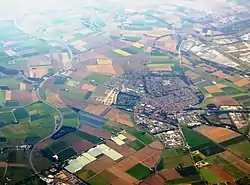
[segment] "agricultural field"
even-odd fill
[[[129,174],[139,180],[141,180],[148,176],[151,172],[150,169],[149,169],[145,166],[139,163],[140,164],[138,164],[126,171]]]

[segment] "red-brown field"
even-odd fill
[[[110,183],[110,185],[132,185],[132,184],[124,180],[124,179],[119,178]]]
[[[233,182],[235,179],[231,174],[225,171],[221,168],[219,166],[213,165],[209,167],[209,169],[217,174],[223,179],[228,182],[229,180],[229,182]]]
[[[246,78],[243,78],[243,79],[236,81],[234,84],[240,87],[243,87],[249,84],[250,84],[250,80]]]
[[[127,133],[122,134],[130,141],[132,142],[136,140],[136,138],[132,135],[128,133]]]
[[[143,161],[149,158],[149,157],[154,155],[155,154],[159,153],[159,150],[153,149],[147,146],[138,151],[133,154],[133,156],[139,160],[139,161]]]
[[[100,115],[105,109],[106,111],[107,106],[99,104],[88,104],[88,106],[84,109],[85,111],[96,115]]]
[[[46,91],[46,100],[51,104],[59,108],[61,108],[65,107],[65,103],[61,100],[59,94],[49,91]]]
[[[32,93],[31,92],[23,91],[12,91],[11,94],[11,100],[14,100],[19,101],[20,106],[21,105],[25,105],[33,102],[32,95]]]
[[[94,91],[96,88],[96,86],[87,84],[84,84],[81,88],[82,90],[87,91]]]
[[[137,159],[132,156],[130,156],[126,158],[121,161],[117,164],[117,168],[118,166],[123,172],[124,170],[124,172],[138,164],[139,162]]]
[[[162,150],[164,149],[164,145],[159,141],[157,140],[153,142],[148,146],[155,149]]]
[[[182,178],[182,176],[177,172],[175,168],[171,169],[168,169],[161,172],[161,174],[166,180],[170,180]]]
[[[91,142],[90,142],[86,140],[84,140],[80,138],[74,134],[73,134],[69,136],[67,140],[68,143],[71,144],[74,149],[79,153],[80,153],[89,149],[94,146],[93,145]]]
[[[157,174],[153,174],[151,175],[143,181],[140,185],[163,185],[165,184],[165,180],[159,175]]]
[[[126,181],[131,184],[137,184],[139,181],[133,177],[124,172],[119,168],[115,166],[112,167],[107,170],[112,173],[122,179]]]
[[[86,125],[84,125],[78,129],[82,131],[90,134],[93,135],[107,139],[111,137],[111,135],[107,132],[103,131],[102,129],[94,128],[90,126]]]
[[[134,153],[135,151],[135,150],[131,148],[127,145],[125,144],[121,146],[118,145],[112,141],[108,140],[106,144],[106,145],[115,150],[121,154],[126,157]]]
[[[218,87],[215,85],[211,85],[213,86],[208,86],[204,87],[206,90],[207,91],[210,93],[215,93],[222,92],[222,90]]]
[[[219,127],[215,127],[204,125],[201,126],[194,129],[199,132],[212,140],[219,143],[236,137],[241,135],[238,133],[233,131],[226,128]]]
[[[117,163],[108,157],[104,155],[105,156],[102,156],[95,161],[89,164],[87,167],[95,173],[99,173],[103,171],[108,169],[117,164]]]
[[[112,120],[128,126],[133,126],[133,123],[130,116],[127,112],[119,110],[118,109],[112,108],[112,110],[107,113],[105,117]]]
[[[143,161],[143,165],[144,164],[150,168],[156,167],[155,166],[160,160],[161,156],[161,152],[159,151],[158,153],[153,155],[149,157],[145,160]]]
[[[232,98],[234,97],[228,96],[216,96],[218,97],[214,97],[212,100],[212,104],[213,102],[216,106],[227,105],[239,105],[239,103],[234,99]]]

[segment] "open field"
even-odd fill
[[[102,84],[107,81],[110,77],[110,75],[103,74],[97,73],[92,73],[83,79],[86,81],[93,81],[98,84]]]
[[[139,163],[140,164],[138,164],[126,171],[129,174],[139,180],[141,180],[148,176],[151,172],[150,169],[149,169],[145,166]]]
[[[82,124],[86,124],[96,127],[100,127],[104,125],[108,120],[104,118],[97,116],[96,115],[81,111],[78,113],[80,117],[80,121]]]
[[[195,130],[209,138],[214,141],[219,143],[239,136],[241,135],[238,133],[225,128],[219,127],[215,127],[203,125],[202,126],[195,128]]]

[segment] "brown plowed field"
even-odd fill
[[[161,172],[161,174],[166,180],[170,180],[182,178],[182,177],[174,168],[172,169],[168,169]]]
[[[106,144],[106,145],[115,150],[121,154],[125,157],[126,157],[134,153],[135,151],[135,150],[131,148],[127,145],[125,144],[121,146],[118,145],[112,141],[108,140]]]
[[[216,105],[216,106],[225,105],[239,105],[239,103],[234,99],[230,96],[218,96],[220,97],[215,97],[212,99],[212,103]]]
[[[112,173],[122,179],[132,184],[137,184],[139,181],[133,177],[122,171],[122,170],[115,166],[112,167],[107,170]]]
[[[228,181],[233,182],[235,179],[232,175],[222,169],[218,166],[214,165],[213,165],[209,167],[209,169],[217,174],[223,179],[228,182]]]
[[[222,92],[222,90],[215,85],[211,85],[213,86],[207,86],[203,88],[210,93],[215,93]]]
[[[136,138],[132,135],[128,133],[127,133],[122,134],[130,141],[132,142],[136,140]]]
[[[133,185],[133,184],[126,181],[120,178],[117,179],[110,183],[110,185]]]
[[[89,169],[96,173],[99,173],[103,171],[108,169],[117,164],[117,163],[108,157],[104,155],[105,156],[103,156],[99,158],[95,161],[91,163],[87,166],[88,168]]]
[[[84,125],[78,129],[84,132],[88,133],[95,136],[100,137],[107,139],[111,137],[111,135],[107,132],[106,132],[101,129],[94,128],[90,126],[86,125]]]
[[[165,183],[165,181],[162,177],[157,174],[153,174],[150,176],[139,185],[164,185]]]
[[[159,141],[157,140],[153,142],[148,146],[153,148],[155,149],[162,150],[164,149],[164,148],[163,144]]]
[[[33,102],[32,96],[31,92],[23,91],[12,91],[11,94],[11,100],[15,100],[19,101],[20,106],[21,105],[25,105]]]
[[[219,143],[236,137],[241,135],[238,133],[233,131],[226,128],[219,127],[215,127],[204,125],[201,126],[194,129],[199,132],[212,140],[217,142]]]
[[[117,166],[118,167],[123,171],[125,172],[139,163],[139,161],[135,158],[132,156],[130,156],[126,158],[118,163]]]
[[[93,145],[91,142],[90,142],[79,137],[74,134],[73,134],[69,136],[67,140],[68,143],[79,153],[80,153],[89,149],[94,146]]]
[[[246,78],[243,78],[243,79],[236,81],[234,84],[240,87],[243,87],[249,84],[250,82],[250,80]]]
[[[100,115],[107,107],[108,106],[97,104],[88,104],[88,106],[84,109],[85,111],[96,115]]]
[[[157,153],[159,153],[159,151],[151,148],[147,146],[138,151],[133,154],[134,158],[135,156],[139,161],[143,161],[150,157],[151,156]]]
[[[159,161],[161,157],[161,152],[157,153],[159,154],[155,154],[151,156],[145,160],[143,161],[143,165],[144,164],[149,167],[151,168],[155,167],[155,166]]]
[[[59,108],[61,108],[65,107],[65,103],[61,100],[59,94],[54,93],[50,91],[46,91],[46,100],[51,104]]]
[[[85,84],[80,88],[83,90],[90,91],[94,91],[96,88],[96,86],[87,84]]]

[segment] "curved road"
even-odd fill
[[[58,40],[53,40],[58,43],[64,47],[67,48],[68,52],[70,56],[70,59],[68,63],[61,69],[57,72],[51,76],[47,78],[42,82],[39,85],[36,90],[37,95],[40,101],[41,101],[45,104],[53,108],[58,112],[60,119],[60,121],[58,125],[55,121],[55,128],[54,132],[40,140],[39,142],[35,144],[30,153],[29,158],[29,162],[32,169],[35,173],[39,173],[38,172],[33,163],[32,158],[34,152],[37,146],[43,142],[47,139],[49,138],[61,128],[63,123],[63,116],[59,109],[53,105],[49,103],[41,97],[40,92],[40,88],[42,88],[45,82],[51,78],[55,76],[60,74],[60,72],[66,69],[72,64],[73,58],[73,54],[71,50],[65,42]]]

